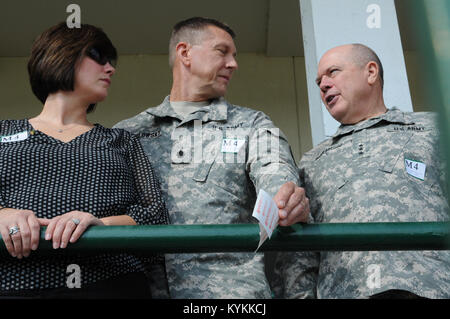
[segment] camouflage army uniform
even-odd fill
[[[171,224],[218,224],[253,223],[257,220],[251,217],[258,190],[263,189],[273,196],[285,182],[292,181],[298,184],[298,172],[285,136],[274,125],[264,113],[230,104],[223,99],[214,100],[211,105],[189,115],[184,119],[174,112],[167,97],[157,108],[150,108],[134,117],[120,122],[116,126],[140,135],[143,148],[149,156],[161,181],[162,192],[166,200]],[[270,298],[271,294],[264,272],[264,255],[260,253],[207,253],[203,254],[166,254],[167,275],[171,297],[176,298]],[[279,164],[275,163],[272,153],[263,150],[262,144],[269,145],[266,150],[274,150],[269,147],[276,144],[265,144],[269,139],[272,143],[274,137],[279,144]]]
[[[341,125],[335,135],[304,155],[299,165],[300,177],[304,184],[315,222],[331,223],[344,222],[403,222],[448,221],[447,185],[443,176],[443,162],[439,160],[438,137],[434,113],[406,113],[393,109],[382,115],[354,125]],[[450,298],[450,264],[449,251],[372,251],[360,252],[283,253],[277,262],[278,279],[284,284],[285,297],[294,298],[308,297],[329,298],[364,298],[391,289],[407,290],[421,296],[431,298]],[[418,162],[426,164],[424,180],[410,175],[406,170],[406,164],[414,168]]]

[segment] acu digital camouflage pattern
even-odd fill
[[[443,166],[438,149],[438,132],[435,122],[435,115],[431,113],[406,113],[393,109],[382,115],[354,125],[341,125],[335,135],[304,155],[299,165],[300,175],[310,202],[311,213],[317,223],[358,222],[404,222],[449,221],[449,211]],[[450,298],[450,251],[372,251],[360,252],[282,253],[277,261],[278,287],[284,287],[284,297],[293,298],[317,297],[322,298],[364,298],[391,289],[403,289],[424,297],[435,298]],[[405,166],[405,159],[423,163],[426,167],[424,180],[408,175]]]
[[[140,140],[154,167],[161,181],[162,192],[167,204],[171,224],[213,224],[256,223],[255,219],[251,216],[257,193],[261,188],[274,196],[283,183],[290,181],[298,184],[298,172],[285,136],[274,125],[266,115],[261,112],[229,104],[223,99],[214,100],[211,105],[193,113],[182,119],[170,105],[168,96],[157,108],[150,108],[134,117],[123,121],[116,125],[140,136]],[[260,253],[210,253],[206,254],[166,254],[167,277],[172,298],[271,298],[271,293],[264,271],[264,255]],[[228,152],[223,151],[224,140],[229,145]],[[230,142],[235,142],[239,146],[235,150]],[[273,149],[279,144],[279,153]],[[239,148],[238,154],[233,152]]]

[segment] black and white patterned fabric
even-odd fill
[[[166,207],[161,197],[159,183],[137,137],[121,129],[110,129],[97,124],[89,131],[66,143],[33,129],[28,120],[0,120],[0,206],[18,209],[32,210],[37,217],[50,218],[76,210],[90,213],[99,218],[117,215],[129,215],[139,224],[168,224],[168,219]],[[80,265],[82,285],[124,274],[143,270],[143,264],[140,259],[131,254],[98,254],[94,256],[62,254],[57,251],[49,256],[39,256],[39,247],[37,251],[32,251],[29,257],[19,260],[8,255],[0,257],[0,291],[43,289],[62,287],[66,285],[68,264]],[[162,257],[152,258],[152,262],[161,262]]]

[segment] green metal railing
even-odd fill
[[[150,252],[169,253],[231,252],[255,252],[259,242],[259,226],[255,224],[234,224],[232,225],[172,225],[150,226],[95,226],[88,229],[77,243],[71,244],[65,249],[54,250],[50,241],[45,241],[44,236],[45,228],[42,229],[39,248],[40,254],[49,254],[54,252],[77,253],[121,252],[122,251],[144,253]],[[272,238],[262,245],[259,251],[358,251],[381,250],[450,250],[450,222],[417,222],[415,223],[340,223],[318,224],[299,224],[289,227],[278,227],[273,234]],[[0,252],[6,253],[6,249],[2,246]]]

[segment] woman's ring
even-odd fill
[[[20,231],[19,227],[15,226],[11,227],[10,227],[9,231],[9,235],[11,236],[19,232],[20,232]]]
[[[75,225],[78,225],[80,222],[80,220],[76,218],[73,218],[71,219]]]

